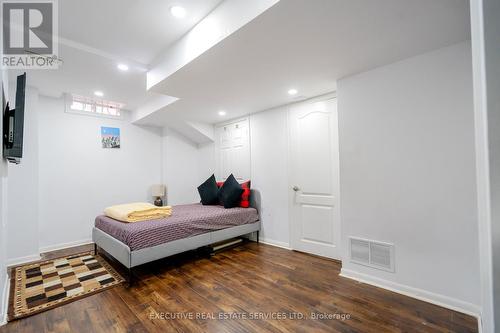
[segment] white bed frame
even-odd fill
[[[236,226],[187,238],[181,239],[150,247],[133,251],[125,244],[108,234],[94,227],[93,229],[92,236],[95,245],[102,249],[126,267],[130,268],[170,256],[176,254],[195,249],[235,237],[246,235],[260,230],[260,221],[254,223]]]
[[[259,232],[262,224],[258,221],[254,223],[240,225],[219,230],[169,242],[151,247],[135,250],[131,250],[129,246],[108,234],[94,227],[92,233],[92,237],[94,244],[96,254],[99,247],[122,264],[129,270],[129,281],[131,280],[132,274],[132,268],[140,265],[190,250],[194,250],[214,243],[232,238],[255,233],[257,242],[259,241]],[[260,213],[260,193],[252,189],[251,198],[251,207],[256,208]]]

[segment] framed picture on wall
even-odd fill
[[[102,147],[105,148],[120,148],[120,128],[108,127],[101,127],[101,135]]]

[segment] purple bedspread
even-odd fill
[[[121,222],[103,215],[96,217],[95,223],[95,227],[112,236],[127,245],[132,250],[137,250],[158,245],[172,241],[197,235],[234,226],[253,223],[259,220],[257,210],[253,208],[236,208],[226,209],[221,206],[204,206],[200,204],[191,204],[173,206],[171,217],[160,219],[140,222],[128,223]]]

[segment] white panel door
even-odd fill
[[[217,180],[224,180],[232,173],[239,182],[248,180],[250,176],[250,152],[249,129],[249,124],[248,119],[244,119],[222,125],[216,127],[217,145],[216,149],[217,155]]]
[[[340,249],[339,192],[339,160],[338,137],[338,122],[336,98],[323,101],[308,103],[292,106],[289,113],[290,125],[290,152],[291,234],[291,245],[293,249],[340,260]]]

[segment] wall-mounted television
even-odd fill
[[[23,142],[24,120],[25,101],[26,79],[26,73],[18,76],[17,81],[15,107],[14,109],[10,109],[9,102],[7,102],[4,112],[3,119],[3,156],[11,163],[19,164],[23,155]]]

